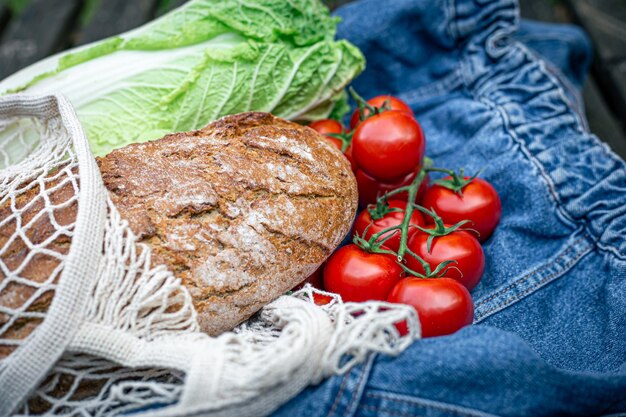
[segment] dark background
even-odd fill
[[[56,52],[123,32],[140,25],[182,4],[186,0],[0,0],[0,80],[24,67]],[[592,71],[583,93],[591,131],[607,142],[617,153],[626,159],[626,135],[624,130],[626,118],[626,0],[520,0],[522,16],[542,21],[580,24],[591,37],[595,50],[595,56]],[[335,8],[352,0],[326,0],[329,7]]]

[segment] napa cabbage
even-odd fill
[[[291,120],[308,121],[329,116],[338,117],[346,107],[344,87],[364,69],[364,58],[355,46],[345,41],[334,39],[338,21],[330,15],[328,10],[319,0],[191,0],[183,6],[156,20],[132,31],[62,53],[35,64],[0,82],[0,94],[23,92],[30,93],[62,93],[72,102],[86,131],[94,154],[103,155],[126,144],[156,139],[167,133],[197,129],[222,116],[247,111],[265,111]]]

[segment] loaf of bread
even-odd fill
[[[357,206],[356,183],[347,160],[313,130],[264,113],[245,113],[223,118],[198,131],[169,135],[159,140],[121,148],[98,160],[104,183],[121,215],[141,241],[151,247],[153,264],[164,264],[182,281],[192,296],[202,329],[213,336],[230,329],[303,280],[325,260],[350,230]],[[30,262],[37,276],[48,277],[56,265],[48,260]],[[17,242],[10,262],[19,262],[29,252]],[[0,305],[6,305],[22,288],[0,295]],[[68,248],[72,237],[65,237],[58,243],[61,254]],[[63,208],[63,216],[75,218],[76,206]],[[36,231],[44,237],[52,231],[43,225]],[[10,213],[6,207],[0,205],[0,221]],[[15,331],[11,334],[0,334],[0,338],[23,338]],[[47,308],[49,297],[38,303],[38,308]],[[32,325],[25,323],[19,329],[32,329]],[[0,283],[4,277],[0,270]]]
[[[346,159],[311,129],[262,113],[244,113],[223,118],[198,131],[170,135],[156,141],[131,145],[112,152],[98,161],[104,182],[122,216],[141,240],[151,246],[155,263],[165,264],[182,281],[192,295],[202,329],[213,336],[233,327],[306,278],[326,259],[349,231],[357,206],[356,183]]]

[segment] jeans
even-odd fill
[[[399,357],[374,356],[344,375],[334,377],[308,389],[278,410],[274,416],[368,416],[391,417],[418,416],[591,416],[626,415],[626,164],[588,130],[579,93],[592,55],[587,37],[575,27],[521,22],[515,0],[362,0],[337,10],[342,20],[338,34],[360,47],[367,59],[367,70],[353,84],[365,98],[384,93],[396,94],[412,107],[427,136],[427,153],[438,166],[477,172],[496,187],[503,202],[503,215],[499,227],[485,245],[486,267],[481,283],[471,292],[475,305],[475,323],[453,335],[417,341]]]

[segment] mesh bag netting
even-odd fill
[[[330,303],[317,307],[315,297],[321,293],[308,285],[293,294],[282,296],[232,331],[215,338],[200,333],[190,295],[176,277],[164,267],[152,265],[150,249],[139,243],[109,198],[84,133],[69,103],[63,97],[14,95],[0,98],[0,415],[106,416],[133,413],[138,415],[179,416],[197,413],[220,416],[267,415],[307,386],[334,374],[341,374],[373,353],[398,354],[419,336],[419,325],[413,308],[385,303],[344,303],[334,294]],[[394,324],[406,320],[409,333],[401,336]]]

